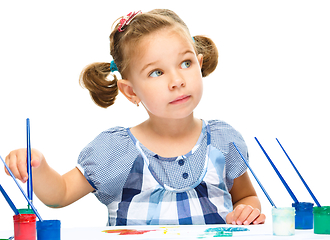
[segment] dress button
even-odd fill
[[[182,175],[184,179],[187,179],[188,177],[188,173],[183,173],[183,175]]]
[[[184,160],[180,159],[178,162],[179,165],[182,166],[184,165]]]

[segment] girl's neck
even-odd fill
[[[184,136],[190,133],[201,126],[201,120],[197,119],[193,117],[193,113],[189,117],[182,119],[164,119],[150,118],[146,121],[143,123],[145,128],[147,128],[155,134],[159,135],[161,137],[166,138],[170,138],[174,137],[175,138]]]
[[[173,157],[186,154],[194,147],[197,142],[201,132],[202,128],[202,121],[193,117],[193,113],[192,115],[184,119],[156,119],[152,117],[147,120],[139,125],[135,127],[131,128],[132,134],[146,147],[150,150],[159,155],[163,157]]]

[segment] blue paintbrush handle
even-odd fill
[[[293,167],[303,183],[310,194],[314,201],[317,205],[319,207],[321,207],[320,203],[318,201],[305,181],[302,176],[299,172],[285,150],[277,138],[276,139],[277,141],[285,154]]]
[[[256,137],[255,138],[255,139],[259,145],[265,155],[275,171],[285,187],[288,192],[294,201],[295,203],[299,203],[299,202],[290,188],[278,170],[266,152]]]
[[[0,190],[7,202],[10,206],[14,212],[16,214],[14,215],[19,215],[19,213],[13,202],[12,202],[10,198],[5,191],[1,185],[0,183]]]
[[[16,179],[12,172],[9,168],[5,162],[0,155],[1,162],[2,161],[6,168],[9,173],[13,179],[27,201],[28,203],[31,207],[34,212],[41,222],[42,221],[43,221],[37,210],[29,199],[28,197]]]
[[[27,139],[27,171],[28,175],[27,186],[27,194],[30,201],[32,201],[33,195],[32,175],[31,158],[31,151],[30,134],[30,121],[28,117],[26,120]]]
[[[259,185],[264,193],[271,204],[272,206],[276,208],[275,204],[274,203],[263,186],[257,177],[252,169],[249,164],[241,153],[239,149],[238,148],[234,142],[233,144],[243,160],[253,175]]]

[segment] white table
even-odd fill
[[[241,232],[234,232],[232,238],[251,239],[255,240],[256,239],[264,240],[271,239],[287,239],[291,240],[298,239],[326,239],[330,240],[330,235],[324,235],[314,234],[312,230],[295,230],[295,235],[291,236],[273,236],[271,224],[266,224],[262,225],[241,226],[225,225],[210,225],[168,226],[144,226],[110,227],[82,228],[61,228],[61,240],[91,240],[95,239],[100,240],[118,240],[161,239],[219,239],[212,236],[214,235],[207,235],[203,232],[208,228],[227,227],[244,227],[249,229],[249,231]],[[140,235],[120,235],[117,233],[106,233],[101,231],[108,230],[113,230],[116,229],[123,229],[146,230],[154,230]],[[0,238],[7,238],[13,235],[13,231],[0,231]]]

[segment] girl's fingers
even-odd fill
[[[7,165],[15,177],[20,180],[22,179],[19,171],[17,165],[17,159],[15,154],[11,153],[6,157],[5,163],[6,162]],[[8,171],[7,170],[6,168],[6,172],[9,176],[10,175]]]
[[[260,213],[260,210],[249,205],[238,205],[234,210],[234,211],[228,214],[227,222],[230,223],[240,225],[259,224],[261,224],[265,222],[266,217],[265,215]]]
[[[239,225],[244,224],[247,219],[254,210],[252,206],[248,205],[244,205],[246,206],[240,208],[239,211],[239,215],[237,217],[236,224]],[[235,216],[236,214],[236,208],[235,210]],[[256,215],[255,218],[257,217]]]
[[[249,225],[250,224],[257,219],[260,215],[260,210],[256,208],[254,208],[247,217],[245,221],[243,221],[244,226],[245,225]]]
[[[257,225],[255,224],[261,224],[265,223],[266,217],[264,214],[260,214],[258,218],[253,221],[253,224]]]
[[[241,215],[245,207],[245,205],[241,205],[243,204],[239,205],[235,208],[233,212],[234,212],[232,222],[233,225],[237,224],[239,225],[242,223],[239,220],[239,218]]]
[[[31,166],[34,168],[36,168],[40,166],[41,160],[43,155],[37,150],[33,149],[32,148],[31,159]]]
[[[25,183],[27,181],[28,177],[27,169],[27,165],[26,158],[27,160],[26,150],[24,149],[19,149],[21,150],[17,151],[17,166],[20,173],[21,179],[22,177],[21,181]]]
[[[233,211],[229,213],[228,213],[226,217],[226,223],[229,224],[234,224],[233,221],[234,212]]]
[[[8,166],[15,177],[23,182],[23,183],[27,181],[27,177],[28,177],[27,173],[26,160],[26,153],[20,149],[18,150],[13,151],[7,156],[5,161]],[[9,176],[10,175],[8,171],[6,168],[6,172]]]
[[[27,150],[25,149],[20,149],[10,152],[9,154],[6,158],[5,161],[8,166],[15,177],[20,180],[24,183],[28,180],[27,165]],[[38,150],[32,149],[31,156],[31,166],[35,168],[39,167],[43,156]],[[10,175],[6,168],[5,167],[5,171],[7,175]]]

